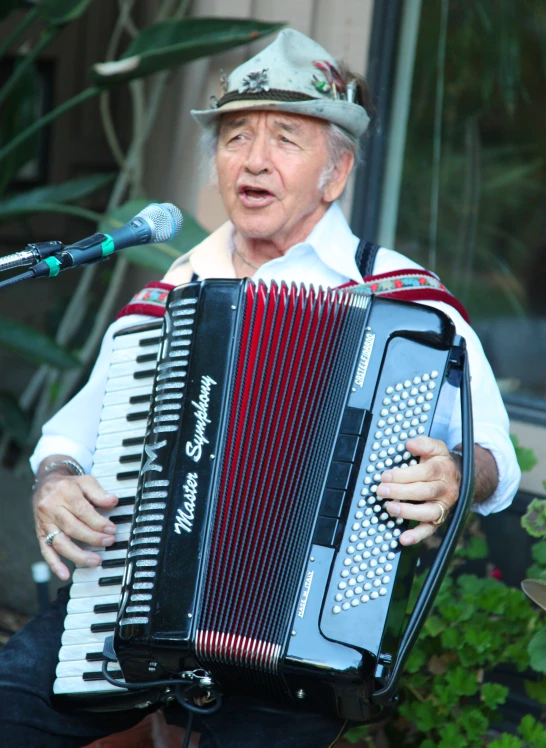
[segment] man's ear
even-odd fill
[[[343,150],[340,158],[336,164],[334,171],[324,188],[323,193],[324,200],[329,203],[333,202],[339,198],[345,188],[346,183],[354,165],[355,157],[349,150]]]

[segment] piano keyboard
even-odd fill
[[[121,690],[109,684],[102,676],[102,651],[105,638],[113,634],[120,600],[124,570],[145,432],[160,340],[161,321],[118,333],[115,338],[91,473],[105,490],[118,496],[120,501],[113,510],[99,510],[116,524],[115,543],[108,548],[92,548],[103,560],[97,568],[77,567],[74,571],[53,693],[81,695],[114,692],[119,694]],[[112,664],[109,669],[114,677],[122,679],[122,674]]]

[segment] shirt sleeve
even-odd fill
[[[425,302],[446,313],[455,323],[457,333],[464,337],[466,341],[471,381],[471,392],[475,443],[490,451],[496,461],[499,477],[497,488],[490,498],[471,507],[475,512],[484,515],[500,511],[510,505],[517,491],[521,477],[521,473],[509,434],[509,419],[493,373],[478,337],[474,331],[455,309],[444,303],[438,302]],[[452,450],[461,440],[460,391],[456,392],[452,413],[447,428],[445,440],[448,447]]]
[[[86,473],[90,472],[100,419],[100,415],[106,387],[107,378],[113,346],[114,335],[121,330],[139,324],[145,323],[156,319],[142,315],[127,315],[115,321],[105,333],[97,360],[86,385],[60,410],[43,426],[42,435],[30,459],[31,468],[36,474],[42,461],[51,455],[65,455],[77,461]]]

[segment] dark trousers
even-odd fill
[[[0,748],[78,748],[113,733],[125,730],[138,723],[148,713],[141,709],[107,713],[86,713],[79,711],[60,710],[52,701],[53,685],[68,596],[68,588],[62,588],[57,599],[47,611],[37,616],[0,649]],[[326,748],[339,736],[344,722],[315,714],[298,712],[241,697],[226,698],[222,708],[219,712],[202,720],[200,748]],[[176,711],[169,715],[170,707],[165,710],[166,720],[185,725],[185,714],[176,706]]]

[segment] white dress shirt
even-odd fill
[[[478,337],[456,309],[444,302],[419,302],[443,311],[453,320],[457,333],[466,339],[471,377],[475,442],[491,452],[496,460],[500,481],[492,497],[472,508],[483,515],[503,509],[511,503],[519,485],[520,473],[514,450],[509,438],[509,421],[493,374]],[[262,280],[268,284],[273,280],[336,287],[351,280],[361,282],[362,278],[355,263],[355,254],[359,240],[352,233],[338,205],[334,203],[304,241],[294,246],[284,255],[262,265],[253,276],[253,280]],[[67,455],[76,460],[86,472],[90,471],[106,382],[114,334],[120,330],[153,319],[143,315],[128,315],[114,322],[105,334],[100,352],[88,382],[77,395],[44,425],[42,436],[31,458],[32,470],[36,472],[42,460],[53,454]],[[450,386],[445,385],[437,407],[431,436],[442,439],[451,449],[461,441],[459,393]],[[200,273],[209,249],[201,251],[201,245],[193,251],[193,268],[200,277],[235,277],[230,255],[230,237],[235,229],[228,222],[206,241],[209,247],[215,234],[220,235],[224,263]],[[375,274],[422,267],[397,252],[382,248],[378,252],[374,269]]]

